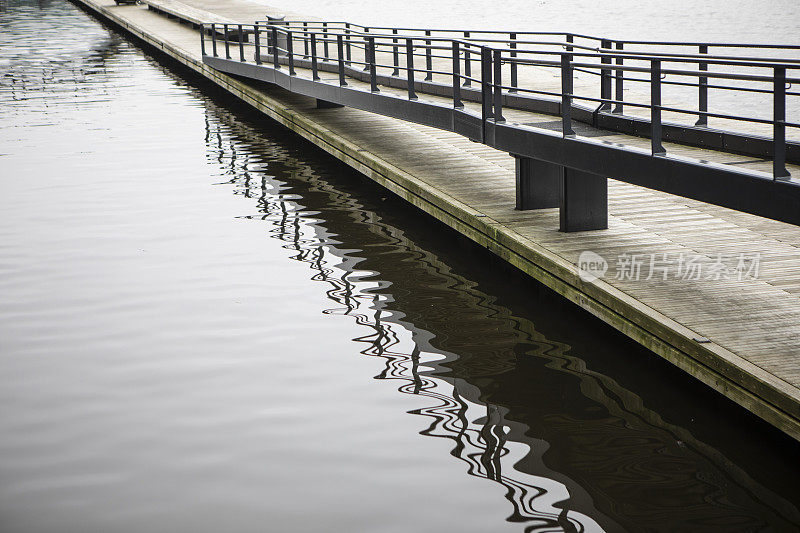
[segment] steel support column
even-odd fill
[[[344,107],[343,105],[324,100],[317,98],[316,101],[316,109],[322,109],[339,108]]]
[[[607,178],[602,176],[564,167],[562,183],[560,210],[560,231],[569,232],[608,229],[608,193]]]
[[[522,156],[514,155],[515,159],[516,191],[516,210],[524,210],[559,207],[561,194],[564,166]]]

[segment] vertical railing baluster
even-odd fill
[[[615,98],[617,102],[613,110],[614,113],[623,113],[623,106],[622,102],[624,99],[624,71],[618,68],[615,72]],[[619,54],[624,50],[624,42],[617,42],[615,47]],[[615,60],[616,65],[620,67],[623,66],[623,58],[619,55]]]
[[[328,31],[327,22],[322,22],[323,32],[323,54],[324,52],[323,62],[329,62],[329,50],[328,35]]]
[[[407,73],[407,88],[409,100],[416,100],[417,98],[415,91],[414,66],[414,54],[413,39],[407,37],[406,41]]]
[[[370,80],[370,87],[371,92],[379,92],[377,81],[376,51],[375,46],[375,38],[371,36],[367,38],[367,54],[369,58],[368,61]]]
[[[267,22],[267,31],[265,32],[267,37],[267,58],[265,62],[265,63],[269,63],[269,58],[272,54],[272,30],[269,26],[269,22]]]
[[[245,62],[244,48],[243,31],[242,25],[238,25],[238,34],[239,44],[240,60],[241,62]]]
[[[773,108],[773,140],[774,144],[773,165],[773,178],[777,180],[789,178],[790,174],[785,167],[786,157],[786,141],[785,137],[786,123],[786,67],[775,67],[774,68],[774,84],[773,91],[774,95]]]
[[[287,59],[289,70],[289,75],[291,76],[296,75],[295,66],[293,47],[293,32],[287,30]]]
[[[505,120],[502,114],[502,63],[501,50],[494,50],[493,64],[494,66],[493,82],[494,92],[494,106],[493,115],[496,123],[504,122]]]
[[[481,46],[481,85],[482,107],[482,119],[484,123],[493,117],[492,108],[492,50],[485,46]]]
[[[344,45],[344,40],[342,35],[338,33],[337,38],[337,57],[338,63],[339,85],[343,87],[347,85],[345,75],[345,68]]]
[[[698,110],[702,113],[708,111],[708,78],[705,76],[700,76],[698,80]],[[707,115],[699,114],[696,124],[698,126],[708,126],[708,119]],[[708,71],[708,63],[701,61],[698,65],[699,71]],[[699,54],[708,54],[708,45],[699,45]]]
[[[516,60],[517,54],[516,50],[517,46],[516,39],[516,33],[510,33],[510,47],[512,51],[510,53],[510,82],[511,88],[507,91],[510,93],[516,93],[518,85],[518,66]]]
[[[562,101],[561,102],[562,126],[562,133],[563,137],[575,135],[574,131],[571,124],[571,120],[573,92],[573,77],[572,54],[561,54]],[[566,43],[573,43],[574,39],[573,35],[567,33],[566,38]],[[574,47],[567,45],[565,48],[567,52],[572,52]]]
[[[313,81],[317,81],[321,79],[318,74],[317,48],[316,43],[316,34],[312,32],[310,35],[310,47],[312,66],[312,77]]]
[[[271,30],[272,40],[272,45],[273,65],[276,70],[281,68],[279,61],[278,30],[276,26],[272,26]]]
[[[603,68],[601,71],[601,99],[608,100],[612,99],[612,75],[611,70]],[[610,65],[612,61],[609,50],[612,46],[611,40],[601,40],[601,47],[603,55],[601,57],[601,64],[606,65]],[[610,102],[602,102],[600,106],[600,110],[607,110],[611,108]]]
[[[346,53],[347,65],[352,65],[351,44],[351,32],[349,23],[345,23],[346,45]]]
[[[218,57],[217,45],[216,34],[216,24],[211,23],[211,28],[212,48],[212,52],[214,57]]]
[[[365,63],[363,70],[366,72],[370,71],[369,70],[369,63],[367,45],[368,47],[368,41],[369,37],[364,37],[365,45],[364,56],[365,54],[365,59],[364,63]],[[369,33],[369,28],[365,27],[364,29],[364,33]]]
[[[254,27],[254,45],[255,49],[254,54],[254,60],[257,65],[261,65],[262,63],[260,55],[261,51],[260,40],[260,31],[257,23]]]
[[[561,54],[561,81],[562,89],[561,102],[562,132],[563,136],[575,135],[571,125],[571,113],[573,85],[572,54]]]
[[[223,24],[225,52],[226,59],[230,60],[231,58],[230,54],[229,39],[228,28],[228,24]]]
[[[302,31],[304,47],[304,55],[303,59],[308,59],[309,55],[309,46],[308,29],[307,31],[308,26],[307,22],[303,22],[303,31]]]
[[[200,26],[201,48],[201,54],[202,56],[206,56],[205,36],[205,27],[202,23]]]
[[[651,101],[650,105],[651,113],[651,151],[652,155],[664,155],[666,151],[662,144],[661,98],[661,60],[655,59],[651,61]]]
[[[459,109],[464,107],[463,103],[461,100],[461,90],[460,67],[460,51],[459,43],[456,41],[452,41],[452,50],[453,92],[453,102],[454,108]]]
[[[393,67],[392,76],[399,76],[399,60],[398,39],[395,37],[392,38],[393,58]],[[392,32],[393,36],[398,34],[398,29],[393,29]]]
[[[425,41],[426,49],[426,74],[425,81],[431,81],[433,76],[432,57],[432,48],[431,50],[432,43],[431,39]],[[431,36],[431,31],[426,29],[425,34],[427,36]]]
[[[465,44],[464,51],[464,72],[465,80],[463,84],[464,87],[467,87],[471,86],[471,48]],[[468,40],[470,36],[470,32],[464,32],[464,38]]]

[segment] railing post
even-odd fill
[[[663,155],[667,152],[662,145],[661,99],[661,60],[655,59],[651,61],[651,151],[652,155]]]
[[[328,33],[327,22],[322,22],[323,30],[323,54],[324,52],[323,62],[329,62],[329,52]]]
[[[320,80],[318,73],[317,49],[316,42],[316,35],[312,32],[310,35],[310,47],[312,66],[312,78],[314,82]]]
[[[214,57],[218,57],[217,47],[216,34],[216,24],[211,23],[211,27],[212,47],[212,52]]]
[[[413,39],[407,37],[406,42],[407,72],[407,88],[409,100],[416,100],[417,98],[415,91],[414,68]]]
[[[788,179],[790,175],[785,166],[786,156],[786,141],[785,137],[786,121],[786,67],[774,67],[774,78],[773,127],[773,140],[774,144],[773,165],[773,179],[778,180]]]
[[[572,54],[561,54],[561,73],[562,95],[561,102],[562,132],[563,136],[567,136],[575,134],[571,126],[571,111],[573,86]]]
[[[202,56],[206,56],[205,37],[205,27],[202,23],[200,26],[201,48],[201,52]]]
[[[571,34],[567,34],[566,37],[566,42],[569,43],[573,43],[574,41],[574,36]],[[565,47],[566,51],[571,52],[573,51],[573,47],[568,45]]]
[[[278,38],[278,32],[277,27],[273,26],[271,28],[272,41],[272,45],[273,65],[275,69],[280,69],[279,57]]]
[[[225,52],[226,59],[231,60],[229,42],[228,28],[228,24],[223,24]]]
[[[260,56],[260,49],[261,51],[260,42],[260,32],[258,24],[255,24],[254,29],[254,43],[255,49],[254,56],[254,60],[257,65],[261,65],[262,63]]]
[[[613,113],[623,113],[623,106],[622,102],[624,99],[624,71],[620,69],[615,70],[615,99],[617,102],[613,110]],[[617,42],[615,46],[619,54],[624,48],[623,42]],[[615,60],[616,65],[620,67],[623,66],[623,58],[619,55]]]
[[[303,34],[304,52],[304,59],[307,59],[309,56],[309,43],[307,27],[308,26],[307,22],[303,22],[303,29],[302,36]]]
[[[453,104],[455,109],[462,109],[464,106],[461,100],[461,90],[460,67],[460,54],[459,43],[456,41],[452,41],[452,50],[453,90]]]
[[[465,80],[463,86],[467,87],[471,86],[471,48],[467,45],[465,45],[464,52],[465,55],[464,60],[464,70]],[[468,40],[470,36],[470,32],[464,32],[464,38]]]
[[[510,33],[510,47],[512,50],[510,53],[510,82],[511,88],[507,91],[510,93],[516,93],[518,85],[518,66],[515,60],[517,56],[516,47],[517,49],[516,37],[516,33]]]
[[[493,114],[495,123],[504,122],[505,120],[502,114],[502,65],[501,50],[494,50],[493,55],[493,61],[494,71],[493,76],[494,98],[494,105]]]
[[[243,41],[244,43],[243,36],[243,30],[242,25],[238,25],[238,35],[239,43],[240,61],[245,62],[244,48]]]
[[[364,37],[365,45],[365,59],[364,63],[365,63],[363,70],[366,72],[368,72],[370,68],[369,65],[369,60],[368,55],[369,57],[368,46],[368,41],[369,37]],[[369,33],[369,28],[365,27],[364,29],[364,33]]]
[[[293,46],[293,33],[289,30],[287,33],[287,55],[289,71],[290,76],[296,75],[294,59]]]
[[[425,40],[426,50],[426,74],[425,81],[431,81],[433,75],[432,68],[432,52],[431,48],[432,42],[431,40]],[[431,36],[431,31],[426,29],[425,34],[427,36]]]
[[[268,56],[265,62],[269,64],[269,57],[272,52],[272,34],[271,29],[268,21],[267,26],[267,31],[265,32],[266,38],[266,55]]]
[[[602,69],[601,72],[601,99],[608,100],[612,99],[612,78],[610,70]],[[612,62],[612,58],[608,55],[608,51],[612,46],[611,40],[601,40],[601,47],[604,51],[601,60],[601,64],[606,65],[610,65]],[[599,110],[608,110],[612,108],[610,102],[602,102]]]
[[[482,119],[484,123],[489,119],[493,118],[492,107],[492,50],[485,46],[481,46],[481,84],[482,106]],[[484,134],[484,139],[486,138]]]
[[[392,38],[393,60],[393,67],[392,76],[399,76],[399,60],[398,39],[395,37]],[[393,35],[397,35],[399,30],[393,29],[392,31]]]
[[[342,87],[347,86],[345,75],[344,47],[344,42],[342,34],[337,34],[337,53],[338,63],[339,85]]]
[[[346,53],[347,65],[352,65],[351,46],[351,32],[349,23],[345,23],[346,45]]]
[[[369,59],[368,62],[370,78],[370,89],[372,93],[379,92],[377,82],[376,52],[375,47],[375,38],[371,36],[367,38],[368,49],[367,50]]]
[[[705,76],[700,76],[698,80],[698,100],[699,98],[698,109],[701,112],[708,112],[708,78]],[[700,114],[696,123],[697,126],[708,126],[708,118],[706,115]],[[701,71],[708,71],[708,63],[701,61],[698,65],[698,69]],[[708,45],[699,45],[699,54],[708,54]]]

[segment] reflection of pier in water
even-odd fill
[[[80,90],[82,85],[92,85],[91,98],[96,99],[98,94],[106,91],[105,86],[97,81],[107,79],[121,50],[133,47],[117,33],[110,33],[98,25],[94,34],[87,34],[85,26],[69,27],[76,22],[70,16],[73,12],[70,5],[57,3],[53,6],[51,0],[40,0],[37,6],[15,6],[14,10],[27,9],[29,16],[43,18],[61,26],[65,34],[79,31],[83,40],[63,39],[44,46],[35,31],[28,35],[10,34],[4,38],[0,37],[0,62],[3,66],[0,75],[0,91],[8,93],[13,101],[22,101],[34,98],[50,98],[54,93],[75,95],[74,105],[84,104],[83,94],[90,94]],[[0,0],[0,16],[6,9],[4,1]]]
[[[732,524],[741,529],[759,528],[762,515],[779,525],[800,521],[796,507],[759,483],[715,449],[694,438],[688,430],[670,424],[642,404],[640,397],[605,376],[588,370],[584,361],[569,354],[570,346],[547,339],[527,319],[514,316],[427,251],[420,248],[351,197],[315,175],[315,171],[228,114],[209,103],[206,138],[210,158],[223,169],[236,193],[256,201],[259,214],[247,216],[271,224],[270,235],[285,242],[292,259],[305,263],[314,271],[312,279],[327,285],[326,295],[336,305],[323,313],[352,317],[370,332],[353,340],[364,345],[360,353],[385,360],[377,379],[399,381],[398,391],[431,399],[431,406],[409,412],[430,418],[430,425],[420,434],[453,440],[452,455],[466,463],[468,474],[501,482],[514,509],[508,520],[524,523],[526,529],[580,531],[600,527],[610,531],[645,525],[658,529],[666,517],[682,517],[688,529],[707,530]],[[555,471],[548,467],[548,452],[565,456]]]

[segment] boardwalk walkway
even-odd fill
[[[113,0],[75,0],[128,29],[401,196],[503,258],[800,441],[800,228],[613,180],[609,181],[609,230],[572,233],[558,232],[558,209],[515,211],[514,159],[507,154],[451,133],[350,108],[318,109],[314,100],[279,89],[233,78],[202,65],[198,31],[137,6],[115,6]],[[184,0],[189,4],[247,24],[276,11],[244,1]],[[763,160],[670,144],[669,150],[725,163],[736,162],[758,169]],[[588,250],[607,260],[608,270],[601,279],[587,281],[577,274],[578,257]],[[507,119],[534,122],[558,121],[558,117],[509,111]],[[649,144],[649,140],[618,134],[608,135],[609,142]],[[793,176],[800,176],[800,168],[788,165]]]

